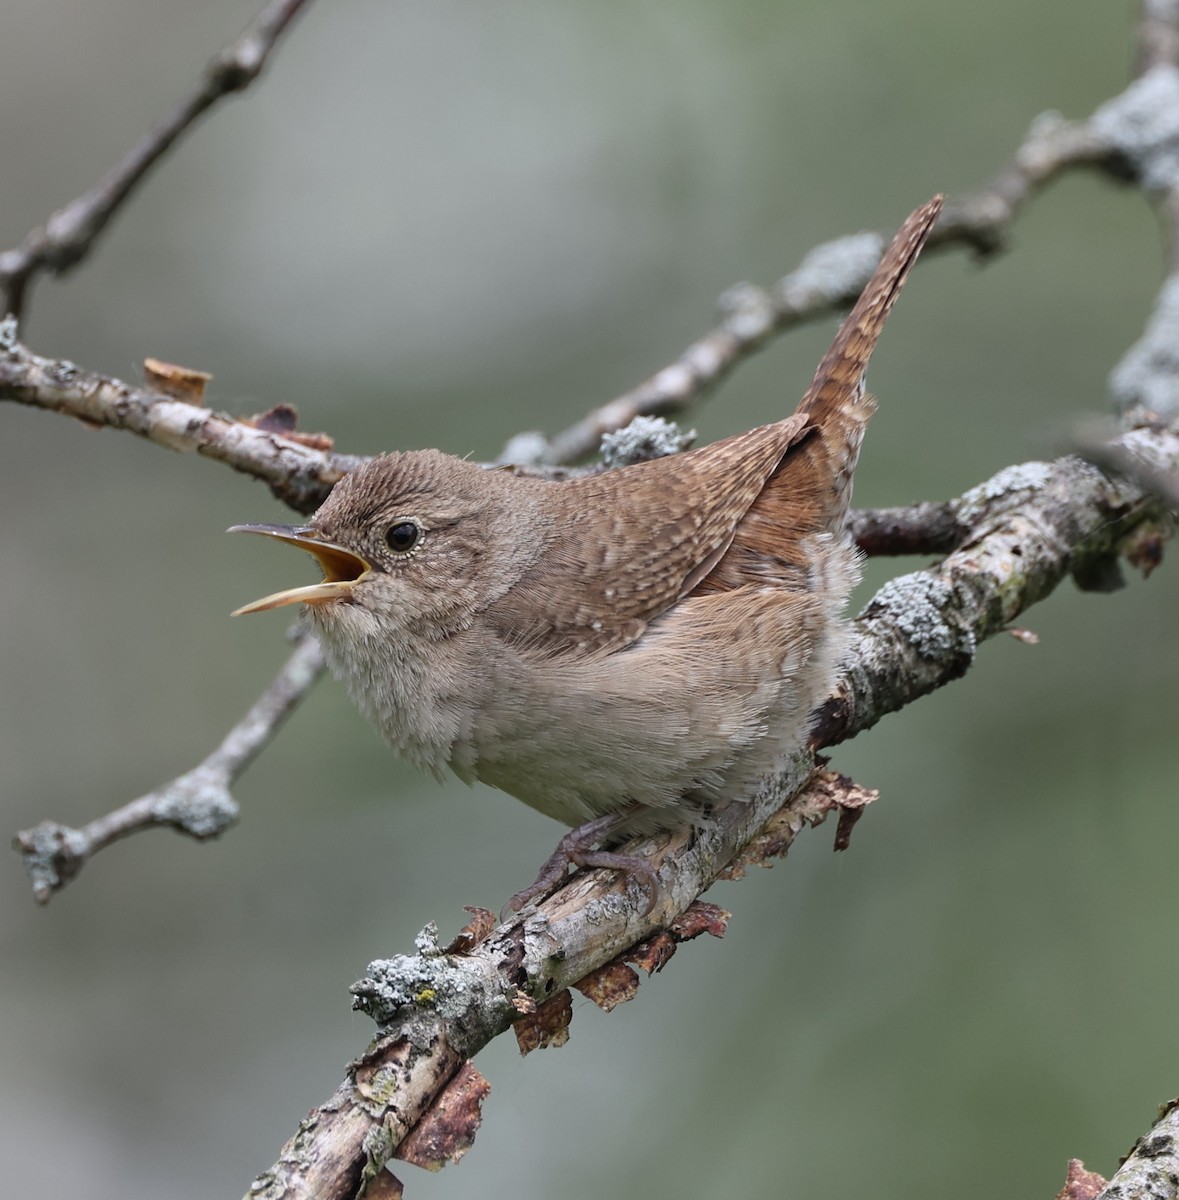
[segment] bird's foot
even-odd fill
[[[595,848],[626,823],[633,814],[629,809],[590,820],[571,830],[562,837],[554,851],[545,862],[533,883],[510,898],[501,912],[501,919],[508,920],[527,905],[552,894],[567,880],[570,866],[579,869],[608,868],[618,870],[637,878],[647,890],[649,899],[642,915],[647,916],[654,908],[658,892],[658,877],[655,869],[646,858]]]

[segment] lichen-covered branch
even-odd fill
[[[1118,180],[1133,179],[1161,204],[1172,230],[1179,219],[1179,33],[1174,6],[1165,0],[1146,0],[1140,31],[1142,72],[1123,93],[1099,106],[1087,120],[1069,121],[1053,111],[1035,118],[1011,161],[984,187],[946,203],[926,251],[958,244],[987,256],[1002,249],[1011,224],[1035,192],[1070,169],[1097,169]],[[744,283],[721,296],[722,322],[689,346],[676,361],[548,440],[532,433],[509,441],[501,460],[566,463],[596,452],[602,433],[625,426],[636,416],[679,412],[723,380],[736,365],[790,327],[840,309],[853,301],[871,274],[888,239],[879,233],[860,233],[820,245],[810,252],[797,268],[766,290]],[[1141,390],[1147,388],[1154,412],[1170,417],[1176,410],[1176,368],[1166,350],[1175,342],[1175,282],[1169,282],[1161,293],[1159,312],[1141,343],[1131,350],[1110,382],[1125,406],[1142,401]],[[1179,264],[1179,239],[1172,237],[1173,271]],[[1168,400],[1164,406],[1157,403],[1160,387]]]
[[[1050,593],[1067,574],[1088,590],[1108,590],[1119,585],[1118,558],[1123,556],[1148,571],[1160,559],[1162,541],[1174,531],[1166,500],[1128,474],[1112,478],[1080,458],[1066,457],[1051,463],[1030,463],[1008,468],[951,504],[955,526],[972,531],[940,565],[891,580],[873,598],[856,621],[850,666],[836,696],[825,706],[818,732],[819,745],[833,745],[875,724],[881,717],[966,673],[982,640],[1006,628],[1024,609]],[[1179,468],[1179,431],[1174,426],[1133,429],[1111,443],[1112,451],[1156,475]]]
[[[273,1167],[257,1178],[247,1194],[254,1200],[341,1200],[372,1184],[405,1137],[429,1111],[459,1066],[494,1038],[630,948],[670,927],[669,943],[695,933],[677,934],[676,919],[751,841],[749,862],[783,853],[803,827],[822,822],[855,785],[825,774],[802,792],[814,768],[811,756],[800,751],[778,776],[768,779],[746,802],[730,805],[702,831],[685,830],[641,843],[660,878],[653,909],[647,913],[647,891],[609,871],[580,875],[542,905],[531,907],[470,947],[440,949],[433,928],[418,937],[418,954],[370,963],[368,976],[354,985],[355,1004],[379,1022],[378,1034],[332,1097],[301,1124]],[[794,792],[797,797],[783,808],[783,799]],[[666,963],[667,949],[654,962]]]
[[[1120,439],[1106,431],[1099,434],[1095,430],[1080,428],[1073,439],[1077,455],[1108,473],[1130,478],[1146,491],[1152,493],[1165,503],[1174,515],[1179,516],[1179,472],[1162,468],[1137,456]]]
[[[875,268],[887,239],[879,233],[859,233],[821,244],[806,255],[800,265],[767,289],[741,283],[721,296],[722,322],[687,348],[675,362],[549,439],[535,432],[511,438],[498,461],[526,465],[563,465],[599,451],[602,435],[627,426],[635,417],[679,412],[719,383],[744,359],[792,326],[840,309],[855,299]],[[1088,121],[1070,122],[1053,113],[1037,118],[1011,162],[984,188],[947,204],[930,238],[929,249],[958,244],[989,254],[1000,248],[1007,228],[1033,193],[1054,177],[1073,167],[1099,168],[1118,178],[1137,177],[1149,192],[1174,156],[1179,118],[1179,69],[1163,65],[1150,77],[1136,80],[1122,95],[1101,106]],[[72,365],[38,358],[16,342],[15,329],[9,329],[7,361],[0,357],[0,397],[78,415],[88,420],[143,431],[111,414],[111,403],[127,385],[81,371]],[[1171,389],[1174,372],[1164,350],[1174,322],[1165,322],[1130,353],[1112,385],[1131,404],[1142,387]],[[231,465],[276,484],[272,448],[264,442],[239,445]],[[308,486],[304,479],[276,494],[304,513],[315,509],[333,480],[330,469]],[[199,426],[184,436],[185,449],[219,450],[220,430],[209,428],[210,447],[206,449]],[[80,413],[77,387],[61,386],[88,380],[92,393]],[[1171,116],[1148,123],[1143,117],[1158,105]],[[168,445],[167,429],[156,440]],[[1173,409],[1156,407],[1168,416]]]
[[[96,239],[140,181],[204,112],[225,96],[244,90],[258,77],[277,41],[308,0],[271,0],[247,30],[210,62],[200,82],[169,116],[139,142],[105,177],[82,195],[52,215],[45,225],[30,231],[19,248],[0,254],[0,289],[4,296],[4,312],[19,316],[24,308],[29,286],[38,273],[46,270],[61,274],[87,256]]]
[[[633,849],[655,865],[658,883],[649,913],[647,888],[605,871],[579,875],[543,905],[500,927],[472,948],[443,952],[429,936],[419,940],[419,954],[375,963],[355,990],[358,1004],[377,1018],[381,1032],[329,1102],[309,1117],[275,1166],[256,1181],[250,1197],[329,1197],[353,1195],[362,1181],[371,1180],[411,1127],[428,1110],[457,1066],[520,1017],[675,920],[730,865],[782,853],[799,832],[846,803],[826,775],[807,788],[814,761],[800,750],[775,777],[764,779],[752,794],[720,811],[705,829],[656,837]],[[981,642],[997,633],[1070,574],[1087,583],[1110,575],[1095,567],[1135,553],[1141,539],[1170,534],[1166,505],[1128,479],[1112,480],[1079,458],[1009,468],[953,503],[953,522],[964,533],[961,545],[941,566],[890,582],[874,597],[858,620],[848,685],[830,706],[815,742],[820,745],[847,737],[967,670]],[[1179,430],[1156,427],[1130,431],[1119,441],[1125,452],[1160,469],[1179,467]]]
[[[201,764],[163,786],[100,817],[77,830],[49,819],[14,836],[13,846],[23,858],[37,902],[44,904],[75,877],[91,856],[118,839],[154,826],[168,826],[202,841],[216,837],[236,821],[239,807],[231,794],[230,787],[269,740],[322,673],[325,664],[318,644],[310,634],[301,634],[298,646],[273,682],[216,749]]]

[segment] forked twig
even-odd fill
[[[272,683],[214,751],[202,763],[167,784],[100,817],[77,830],[49,819],[14,836],[13,847],[20,853],[31,878],[35,899],[43,905],[77,875],[90,857],[112,842],[147,828],[167,825],[200,841],[215,838],[236,821],[239,809],[229,789],[294,709],[324,670],[322,651],[312,635],[303,633],[295,650]]]

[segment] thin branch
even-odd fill
[[[24,308],[29,286],[41,270],[61,274],[82,260],[121,205],[150,170],[201,115],[223,97],[245,90],[260,74],[280,36],[308,0],[271,0],[244,34],[211,61],[199,83],[165,120],[149,133],[95,186],[50,217],[46,224],[30,232],[19,248],[0,254],[0,288],[5,296],[5,312],[19,316]]]
[[[236,821],[239,809],[230,792],[232,784],[259,753],[325,669],[322,653],[313,636],[303,633],[295,651],[268,688],[220,744],[200,765],[169,783],[77,829],[48,820],[14,836],[13,847],[21,854],[32,882],[35,899],[43,905],[77,875],[90,856],[117,840],[150,827],[169,826],[198,840],[216,838]]]
[[[298,512],[309,513],[319,506],[335,482],[364,459],[318,449],[291,438],[171,397],[82,369],[66,361],[48,360],[35,355],[16,340],[16,322],[10,317],[0,321],[0,398],[70,415],[92,425],[124,429],[174,451],[199,453],[268,483],[276,496]]]
[[[443,952],[428,932],[419,941],[419,954],[374,963],[353,992],[380,1024],[378,1037],[325,1106],[315,1110],[248,1194],[254,1199],[350,1196],[374,1177],[405,1135],[429,1109],[459,1065],[529,1010],[667,925],[735,861],[760,829],[759,848],[749,852],[754,862],[788,845],[799,832],[841,805],[821,788],[804,790],[814,761],[800,749],[777,774],[717,813],[704,829],[654,837],[628,849],[650,860],[659,878],[649,913],[647,888],[603,871],[580,875],[538,908],[502,926],[469,952]],[[1115,559],[1138,529],[1153,522],[1170,531],[1163,506],[1129,480],[1112,480],[1076,457],[1009,468],[957,501],[957,520],[970,522],[966,544],[939,566],[885,584],[858,619],[848,686],[832,706],[816,744],[848,736],[965,672],[980,645],[1084,564]],[[1134,430],[1122,439],[1136,456],[1166,470],[1179,467],[1179,429]]]
[[[796,324],[839,310],[856,298],[875,267],[886,241],[879,233],[859,233],[819,245],[805,256],[800,266],[766,290],[745,283],[729,290],[721,299],[723,322],[686,349],[674,363],[550,439],[532,433],[511,439],[498,461],[525,465],[568,463],[598,451],[602,435],[628,425],[635,417],[679,412],[723,380],[736,366],[772,339]],[[965,245],[987,254],[1000,247],[1005,229],[1034,191],[1065,170],[1081,166],[1100,167],[1121,178],[1128,172],[1127,128],[1109,120],[1099,131],[1093,121],[1072,123],[1050,113],[1034,122],[1012,162],[986,187],[946,206],[931,238],[929,246]],[[144,432],[121,418],[117,406],[127,385],[68,366],[67,385],[79,380],[93,393],[81,404],[75,387],[61,387],[51,360],[39,359],[17,342],[14,329],[8,334],[8,360],[0,360],[0,398],[72,413],[85,419]],[[276,492],[300,512],[313,511],[335,478],[329,468],[315,486],[293,480],[292,497]],[[272,448],[259,443],[256,470],[251,464],[252,445],[240,448],[232,465],[275,484]],[[203,449],[200,428],[185,433],[185,449]],[[1113,100],[1094,115],[1116,110]]]
[[[1141,338],[1128,351],[1110,374],[1110,390],[1119,408],[1138,420],[1142,410],[1165,420],[1179,415],[1179,359],[1174,350],[1179,329],[1179,66],[1166,59],[1156,62],[1122,94],[1098,108],[1091,122],[1100,135],[1118,146],[1129,171],[1155,205],[1169,239],[1168,275],[1160,287],[1153,313]],[[1179,43],[1179,4],[1147,4],[1156,27],[1166,18],[1171,37]]]
[[[1067,171],[1079,168],[1099,169],[1122,181],[1127,173],[1118,147],[1094,128],[1093,121],[1068,121],[1056,112],[1046,112],[1034,120],[1011,161],[985,186],[946,205],[930,240],[930,247],[957,243],[971,247],[981,256],[990,256],[1005,248],[1010,224],[1035,193]]]

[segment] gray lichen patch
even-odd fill
[[[956,608],[956,599],[950,584],[927,572],[915,572],[891,581],[881,587],[862,614],[864,623],[881,623],[896,630],[920,658],[932,662],[962,656],[972,659],[977,648],[976,638],[968,625],[951,623],[947,615]]]
[[[769,291],[748,282],[741,282],[727,289],[719,298],[719,307],[724,316],[726,329],[740,339],[751,342],[760,340],[772,332],[776,319],[775,305]],[[699,343],[692,351],[708,351],[707,343]],[[719,357],[713,347],[711,351],[714,357]],[[705,364],[697,362],[697,370]]]
[[[1135,169],[1146,189],[1157,191],[1171,190],[1179,184],[1179,69],[1167,62],[1151,68],[1116,97],[1101,105],[1093,114],[1089,123],[1093,132],[1127,159]]]
[[[525,431],[510,438],[500,455],[499,462],[521,466],[539,464],[545,462],[550,451],[550,444],[545,434],[535,431]]]
[[[957,515],[960,525],[967,527],[973,526],[995,510],[997,502],[1003,502],[1004,507],[1028,500],[1041,490],[1051,481],[1053,468],[1049,463],[1033,461],[1006,467],[981,484],[963,494],[957,506]]]
[[[215,838],[238,821],[240,809],[221,777],[199,770],[177,780],[174,785],[159,795],[152,805],[153,820],[173,825],[200,840]]]
[[[419,953],[370,962],[366,976],[352,985],[353,1007],[368,1014],[381,1028],[396,1024],[416,1044],[429,1043],[440,1021],[446,1026],[448,1042],[460,1056],[467,1056],[487,1040],[488,1031],[504,1029],[514,1014],[507,989],[479,958],[447,954],[438,947],[436,926],[431,922],[415,939]]]
[[[14,847],[20,853],[31,880],[35,896],[41,904],[45,901],[79,870],[90,850],[90,841],[84,833],[53,821],[44,821],[32,829],[14,838]]]
[[[638,416],[622,429],[604,434],[601,440],[601,455],[604,463],[609,469],[676,454],[690,446],[697,436],[695,430],[683,431],[674,423],[660,417]]]
[[[871,276],[883,253],[885,243],[882,235],[872,232],[863,232],[824,243],[807,254],[797,269],[780,280],[775,289],[785,304],[791,309],[804,310],[819,304],[834,304],[861,290]]]

